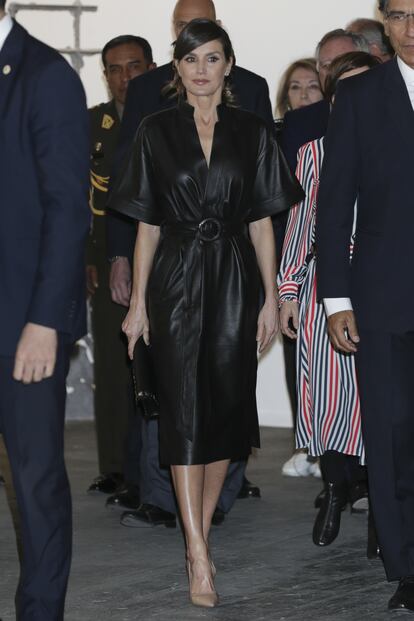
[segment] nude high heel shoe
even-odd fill
[[[212,608],[216,607],[219,603],[219,599],[217,594],[214,590],[210,593],[203,594],[201,593],[194,593],[192,590],[192,577],[191,564],[189,560],[187,560],[187,572],[189,583],[189,594],[191,603],[195,606],[201,607]]]

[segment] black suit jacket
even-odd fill
[[[89,157],[89,134],[87,110],[83,89],[77,75],[57,52],[32,37],[16,22],[0,53],[0,218],[0,355],[13,356],[24,325],[31,322],[54,328],[67,339],[77,339],[85,330],[85,305],[84,264],[85,242],[90,220],[87,201]],[[1,70],[7,65],[11,68],[8,73]]]
[[[317,273],[319,297],[350,297],[361,329],[397,331],[414,330],[414,246],[413,242],[414,220],[414,157],[414,112],[396,59],[361,75],[340,83],[325,143],[325,158],[320,181],[317,222]],[[356,197],[358,201],[356,238],[352,266],[349,261],[349,247]]]
[[[113,172],[115,177],[132,144],[137,129],[142,120],[148,115],[176,105],[176,100],[163,96],[162,91],[164,86],[173,79],[173,67],[171,62],[156,69],[134,79],[129,83],[127,98],[120,133],[120,139]],[[232,71],[233,89],[240,107],[256,114],[265,120],[269,127],[273,125],[273,119],[267,83],[265,79],[243,68],[236,66]],[[108,212],[107,226],[108,256],[126,256],[132,258],[135,241],[136,231],[135,224],[130,220]]]
[[[297,163],[297,155],[300,147],[309,142],[325,136],[328,125],[330,110],[330,105],[328,101],[323,100],[314,104],[295,110],[287,112],[284,118],[279,140],[280,145],[288,163],[292,171],[295,172]]]

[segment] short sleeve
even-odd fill
[[[256,174],[253,191],[252,208],[247,219],[252,222],[281,212],[304,199],[305,195],[297,179],[291,172],[272,132],[263,126],[259,129],[261,133],[256,168]]]
[[[122,166],[116,179],[107,206],[110,209],[145,223],[159,226],[162,222],[162,214],[157,206],[156,187],[153,165],[147,127],[144,119],[138,130],[130,151]]]

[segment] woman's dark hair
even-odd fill
[[[6,0],[0,0],[0,9],[4,9],[5,8]]]
[[[367,67],[372,68],[382,63],[379,59],[368,53],[359,51],[357,52],[349,52],[340,56],[333,60],[329,68],[329,70],[325,85],[325,96],[330,102],[335,94],[338,82],[342,75],[352,70]]]
[[[182,30],[174,46],[174,52],[173,57],[175,61],[181,61],[186,55],[191,53],[197,48],[209,42],[218,40],[222,45],[226,62],[233,60],[233,66],[235,62],[235,56],[231,41],[226,31],[214,21],[206,19],[194,19]],[[175,69],[175,76],[173,80],[167,87],[167,91],[182,97],[185,97],[185,89],[178,73]],[[231,74],[225,78],[223,93],[223,102],[229,105],[236,105],[235,98],[231,89]]]

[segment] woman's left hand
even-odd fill
[[[266,300],[259,314],[258,321],[258,326],[256,340],[259,346],[258,353],[263,353],[273,340],[279,330],[279,316],[276,297],[271,298]]]

